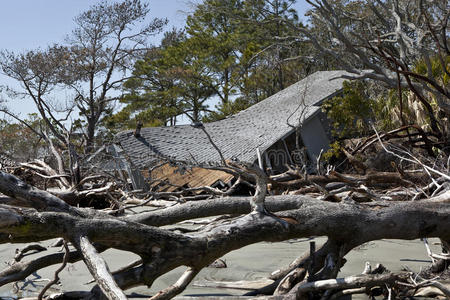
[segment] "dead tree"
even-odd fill
[[[368,78],[382,82],[391,88],[404,88],[412,91],[426,110],[432,131],[440,136],[447,131],[446,125],[436,116],[439,111],[448,117],[450,113],[450,93],[444,77],[448,76],[450,71],[448,65],[449,48],[448,43],[448,25],[450,13],[447,1],[434,1],[430,2],[417,0],[411,1],[395,0],[379,1],[371,0],[357,4],[352,2],[320,0],[306,0],[313,7],[309,14],[312,28],[298,28],[305,41],[309,42],[322,54],[335,60],[346,70],[356,75],[348,77],[360,79]],[[430,97],[434,97],[437,104],[438,109],[434,108]],[[323,31],[328,32],[324,36]],[[365,68],[365,72],[360,71]]]
[[[161,210],[134,215],[122,215],[116,216],[100,211],[72,207],[54,195],[28,185],[11,175],[1,172],[0,177],[0,191],[8,197],[1,198],[0,213],[0,243],[34,242],[61,237],[75,246],[77,251],[45,255],[35,260],[15,263],[0,272],[0,285],[19,280],[44,267],[68,261],[83,260],[98,285],[84,296],[98,297],[102,292],[108,299],[124,299],[123,290],[140,285],[151,285],[158,277],[179,266],[187,266],[186,271],[177,282],[156,294],[152,299],[168,299],[180,293],[201,269],[228,252],[250,244],[265,241],[276,242],[300,237],[327,236],[329,241],[311,256],[307,256],[277,274],[273,279],[274,284],[271,293],[275,291],[286,299],[292,299],[306,292],[313,291],[320,294],[325,290],[335,287],[338,282],[321,282],[334,278],[345,254],[355,247],[369,241],[386,238],[409,239],[428,237],[437,237],[445,241],[450,241],[450,229],[448,225],[450,213],[450,191],[426,200],[414,201],[380,201],[365,203],[343,201],[339,203],[319,200],[308,196],[290,195],[266,197],[260,190],[254,197],[226,197],[186,203]],[[189,219],[235,213],[241,216],[225,222],[218,221],[197,231],[179,233],[157,227]],[[141,257],[140,262],[111,275],[100,253],[110,247],[135,253]],[[404,273],[381,277],[355,278],[350,285],[340,286],[340,291],[356,287],[384,284],[391,285],[399,281],[407,283],[409,274]],[[305,281],[300,269],[306,269],[309,279]],[[300,275],[294,280],[287,281],[296,270]],[[253,176],[260,176],[256,171]],[[277,286],[282,283],[283,289]]]

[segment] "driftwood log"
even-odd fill
[[[152,299],[168,299],[180,293],[200,270],[228,252],[250,244],[265,241],[277,242],[301,237],[328,236],[328,242],[314,254],[280,272],[275,280],[279,281],[302,264],[314,267],[308,269],[309,276],[318,280],[332,279],[337,272],[323,268],[331,261],[333,266],[338,266],[340,258],[355,247],[369,241],[387,238],[412,239],[427,237],[436,237],[450,242],[450,191],[426,200],[397,202],[393,201],[361,203],[343,201],[339,203],[323,201],[308,196],[292,195],[265,197],[258,195],[254,197],[226,197],[185,203],[161,210],[129,216],[112,216],[104,212],[72,207],[57,197],[45,191],[39,190],[6,173],[0,172],[0,191],[8,197],[16,199],[15,205],[0,204],[0,243],[34,242],[61,237],[73,244],[77,250],[66,253],[69,262],[83,259],[98,285],[89,294],[98,297],[102,293],[110,299],[124,299],[123,290],[140,285],[151,285],[156,278],[179,266],[187,266],[186,271],[176,283],[154,295]],[[0,285],[19,280],[44,267],[63,262],[64,253],[47,255],[29,262],[17,262],[0,272]],[[140,256],[143,261],[112,275],[99,253],[108,248],[114,248],[132,252]],[[219,221],[192,232],[178,233],[157,227],[186,220],[225,214],[235,214],[240,216],[230,220]],[[295,281],[286,289],[291,292],[309,291],[309,287],[301,286],[292,289]]]

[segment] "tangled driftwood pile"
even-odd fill
[[[432,287],[441,295],[450,296],[449,288],[440,276],[448,274],[450,231],[450,201],[448,161],[438,156],[432,166],[411,156],[401,157],[390,166],[394,171],[374,171],[347,148],[347,158],[357,171],[342,173],[333,168],[319,166],[317,175],[307,175],[292,167],[284,174],[267,176],[259,168],[237,162],[228,162],[220,168],[236,175],[236,184],[227,190],[203,188],[205,199],[186,201],[185,196],[190,191],[179,191],[168,194],[156,192],[127,191],[123,182],[104,175],[87,176],[75,187],[60,174],[56,174],[37,162],[21,165],[54,182],[55,187],[46,191],[31,186],[7,172],[0,172],[0,190],[3,194],[0,207],[0,243],[37,242],[54,238],[64,238],[62,253],[48,254],[28,262],[23,255],[32,250],[41,250],[40,246],[32,245],[18,252],[13,262],[0,273],[0,285],[18,281],[47,266],[61,264],[53,279],[38,297],[43,298],[48,287],[56,282],[58,272],[69,262],[83,260],[97,284],[90,292],[65,292],[44,297],[55,299],[70,298],[99,299],[104,295],[110,299],[125,299],[124,290],[140,285],[151,286],[155,279],[179,266],[186,266],[186,270],[177,282],[156,294],[150,299],[168,299],[182,292],[200,271],[228,252],[261,241],[277,242],[302,237],[327,236],[326,244],[316,247],[313,243],[309,252],[294,260],[291,264],[274,272],[261,282],[226,283],[225,286],[250,285],[255,289],[245,297],[266,299],[336,299],[342,295],[365,293],[373,296],[382,294],[391,299],[424,293],[424,288]],[[344,278],[336,278],[348,252],[369,241],[392,238],[409,239],[440,237],[443,253],[428,253],[434,263],[424,274],[415,274],[409,270],[393,273],[380,266],[369,266],[360,274]],[[110,247],[136,253],[141,259],[111,274],[100,254]],[[78,204],[94,194],[108,204],[108,208],[102,210],[76,207],[68,204]],[[160,227],[192,219],[218,216],[204,226],[188,229],[180,225],[170,229]],[[230,196],[240,183],[254,191],[252,196]],[[138,205],[149,205],[162,208],[140,213],[128,213]],[[383,145],[389,151],[401,155],[391,146]]]

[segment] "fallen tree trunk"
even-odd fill
[[[388,238],[414,239],[426,236],[446,239],[450,237],[448,222],[450,211],[449,203],[450,193],[446,194],[447,199],[408,203],[400,203],[388,206],[377,206],[371,208],[317,201],[303,201],[304,207],[283,213],[299,221],[299,224],[285,226],[278,219],[271,216],[252,214],[241,217],[228,224],[221,224],[193,234],[175,234],[169,231],[126,221],[104,218],[85,220],[83,218],[51,212],[38,213],[32,210],[16,210],[4,207],[0,207],[0,231],[9,235],[8,241],[40,240],[62,236],[72,241],[74,232],[86,232],[90,239],[104,246],[130,251],[149,258],[143,265],[132,269],[131,274],[141,274],[130,281],[129,271],[114,275],[120,287],[127,288],[141,284],[151,284],[154,279],[176,267],[187,264],[194,267],[201,268],[230,251],[258,241],[281,241],[296,237],[323,235],[330,236],[344,244],[358,245],[367,241]]]
[[[382,185],[387,186],[391,185],[398,186],[410,186],[414,183],[418,183],[422,184],[428,181],[428,177],[423,173],[409,173],[405,172],[402,174],[395,172],[375,172],[371,171],[364,175],[348,174],[343,174],[333,171],[328,175],[310,175],[305,178],[303,178],[285,181],[279,181],[271,180],[270,182],[274,188],[284,188],[288,187],[293,188],[301,188],[314,183],[322,185],[335,182],[343,182],[350,185],[356,185],[363,184],[370,186]]]
[[[155,299],[166,299],[182,291],[199,270],[230,251],[261,241],[277,242],[301,237],[326,236],[345,254],[353,248],[368,241],[386,238],[405,239],[413,239],[427,237],[436,237],[450,241],[450,192],[425,200],[410,202],[380,202],[362,203],[345,202],[338,203],[322,201],[310,197],[292,196],[281,196],[269,197],[266,201],[266,209],[273,206],[285,210],[277,212],[277,216],[267,212],[250,211],[250,197],[224,198],[187,203],[155,212],[144,213],[133,216],[114,217],[104,213],[66,206],[53,195],[39,191],[15,179],[6,185],[0,179],[0,191],[12,197],[18,196],[33,208],[21,208],[8,205],[0,205],[0,243],[31,242],[60,237],[79,245],[79,237],[83,236],[99,250],[109,248],[114,248],[137,253],[142,259],[142,264],[128,268],[112,275],[118,287],[126,289],[139,285],[151,285],[156,278],[179,266],[189,266],[186,275],[173,286],[160,292]],[[233,219],[220,221],[206,226],[199,230],[182,234],[154,227],[196,217],[225,214],[224,213],[244,214]],[[326,259],[326,255],[315,258],[314,272],[320,270]],[[8,275],[17,280],[22,276],[14,276],[14,270],[10,269]],[[22,268],[18,268],[16,274],[26,275]],[[104,288],[113,287],[111,281]],[[74,259],[73,254],[69,253],[69,260]],[[106,264],[102,263],[102,269],[107,270]]]

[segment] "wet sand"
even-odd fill
[[[298,256],[309,249],[309,239],[299,239],[286,242],[276,243],[260,243],[248,246],[229,253],[222,258],[226,261],[228,267],[219,269],[213,268],[206,268],[198,274],[193,282],[253,280],[264,278],[273,271],[288,264]],[[430,261],[426,254],[425,248],[422,242],[418,240],[411,241],[395,240],[383,240],[368,243],[346,255],[347,262],[338,276],[356,275],[362,272],[365,262],[369,261],[374,267],[376,263],[382,263],[392,271],[400,271],[403,265],[408,265],[413,271],[419,271],[421,267],[429,265]],[[0,297],[21,297],[34,296],[48,282],[41,280],[52,278],[57,265],[42,270],[18,284],[19,290],[17,294],[13,292],[13,284],[8,284],[0,288]],[[66,291],[77,290],[89,290],[93,284],[84,284],[90,280],[90,276],[82,261],[74,264],[69,264],[60,274],[62,286]],[[138,297],[140,295],[151,295],[175,282],[184,270],[184,267],[179,267],[158,279],[150,289],[144,286],[127,290],[127,295]],[[102,254],[112,271],[138,258],[136,255],[126,252],[114,250],[109,250]],[[241,295],[246,292],[242,290],[198,287],[191,283],[182,295]],[[5,262],[12,260],[15,248],[23,248],[23,244],[0,245],[0,262],[2,270],[5,266]],[[439,247],[434,244],[439,241],[431,238],[430,242],[434,250],[438,251]],[[314,240],[318,246],[324,242],[326,238],[315,238]],[[40,244],[44,246],[51,245],[54,241],[46,241]],[[44,253],[28,256],[26,260],[45,254]],[[55,286],[54,292],[60,291],[61,286]],[[49,251],[56,251],[60,248],[53,248]],[[366,299],[363,295],[361,299]]]

